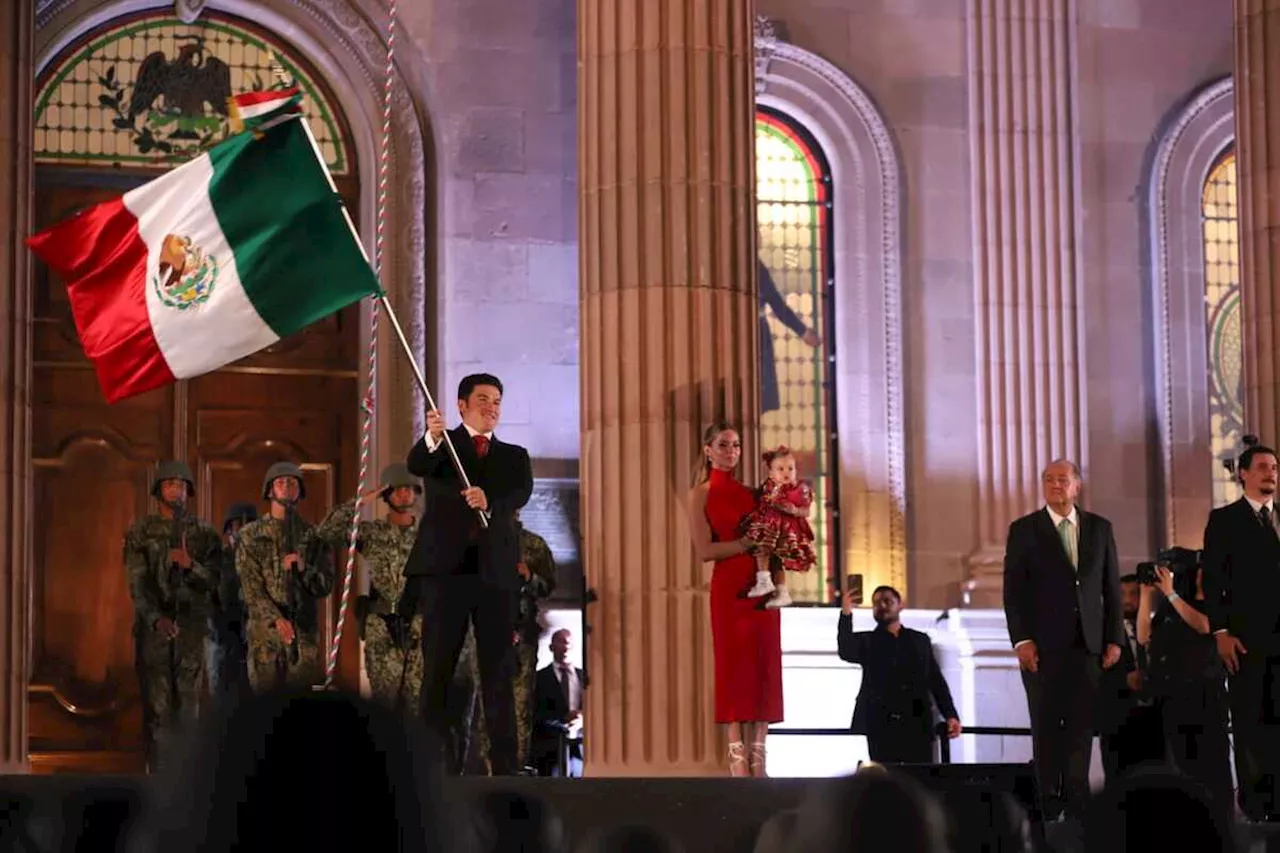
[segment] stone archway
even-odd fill
[[[901,166],[887,123],[867,93],[838,68],[811,52],[778,39],[767,21],[759,20],[755,39],[757,103],[778,109],[804,126],[817,140],[830,162],[835,203],[843,218],[833,235],[836,306],[835,331],[847,344],[837,347],[837,422],[841,439],[839,460],[841,529],[845,565],[864,567],[868,577],[905,591],[908,586],[902,304]]]
[[[1201,89],[1170,116],[1152,157],[1147,187],[1146,214],[1150,237],[1157,426],[1160,440],[1163,508],[1163,542],[1197,548],[1201,545],[1204,520],[1213,506],[1213,491],[1206,464],[1212,457],[1208,404],[1207,343],[1204,335],[1205,313],[1205,250],[1201,203],[1206,179],[1215,162],[1235,140],[1234,87],[1229,77]]]
[[[7,266],[14,283],[3,312],[10,345],[4,356],[7,380],[1,436],[6,455],[3,508],[7,517],[0,603],[7,639],[2,642],[4,675],[0,690],[0,767],[19,771],[27,766],[26,691],[30,653],[28,600],[31,594],[31,379],[29,265],[20,241],[30,231],[30,187],[30,140],[31,80],[45,63],[82,34],[118,16],[171,5],[133,0],[97,4],[88,0],[22,0],[11,19],[0,22],[6,72],[18,72],[6,85],[7,100],[27,116],[3,123],[4,134],[16,143],[0,154],[19,181],[10,189],[18,203],[3,218],[10,227]],[[377,131],[381,124],[382,40],[368,21],[340,0],[254,1],[226,0],[207,4],[207,8],[250,18],[290,40],[322,72],[350,120],[361,166],[361,230],[372,247]],[[426,353],[427,325],[426,243],[427,170],[432,148],[423,111],[407,86],[405,68],[418,60],[408,53],[397,66],[393,102],[388,211],[398,227],[388,229],[383,266],[385,285],[420,361]],[[373,469],[394,456],[421,430],[422,408],[416,401],[411,374],[389,333],[381,336],[378,379],[379,415]],[[36,20],[37,31],[28,30],[23,15]]]

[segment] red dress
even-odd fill
[[[813,547],[814,535],[807,517],[813,498],[812,486],[804,482],[788,484],[774,481],[770,477],[762,486],[758,504],[744,521],[744,531],[747,538],[778,559],[784,570],[806,573],[816,562],[816,554]],[[803,516],[793,514],[787,510],[803,511]]]
[[[715,673],[715,717],[717,723],[746,722],[779,722],[783,720],[782,670],[779,609],[763,609],[760,600],[744,597],[755,581],[756,566],[753,556],[741,554],[715,562],[711,581],[710,601]],[[753,491],[736,480],[731,474],[712,469],[705,513],[715,541],[731,541],[739,537],[740,524],[756,503]]]

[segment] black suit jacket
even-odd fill
[[[869,734],[875,722],[885,720],[890,713],[897,713],[918,721],[922,732],[931,732],[933,724],[931,697],[943,719],[958,718],[947,683],[934,657],[931,641],[925,633],[902,627],[896,639],[886,628],[878,627],[874,631],[853,632],[851,616],[842,613],[839,618],[837,640],[839,657],[847,662],[862,666],[863,677],[851,722],[851,731],[856,734]]]
[[[520,559],[519,530],[514,514],[529,501],[533,485],[530,459],[525,448],[492,438],[488,453],[483,460],[477,455],[473,440],[463,425],[448,432],[472,485],[483,489],[488,500],[490,515],[488,529],[477,530],[477,516],[461,496],[462,486],[443,441],[434,453],[427,450],[425,439],[419,440],[408,454],[407,466],[414,475],[424,479],[424,511],[417,538],[406,562],[404,573],[407,577],[452,574],[461,565],[468,547],[474,541],[478,547],[479,571],[484,583],[514,592],[518,591],[523,581],[515,568]]]
[[[1108,644],[1124,645],[1117,551],[1112,526],[1106,518],[1078,509],[1078,570],[1073,568],[1046,507],[1016,520],[1009,527],[1004,566],[1004,606],[1010,639],[1015,646],[1024,639],[1034,641],[1040,654],[1071,648],[1082,635],[1085,646],[1093,654],[1101,655]]]
[[[534,701],[534,720],[536,727],[544,729],[560,729],[570,710],[569,701],[559,680],[553,664],[537,671],[535,680]],[[582,669],[575,667],[575,672],[584,694],[588,684]]]
[[[1137,700],[1144,697],[1142,693],[1136,693],[1129,689],[1127,678],[1130,673],[1140,670],[1146,675],[1146,654],[1141,644],[1136,644],[1141,661],[1136,658],[1126,635],[1120,644],[1121,657],[1117,665],[1101,672],[1095,716],[1097,729],[1100,733],[1111,734],[1116,732],[1127,717],[1131,708]]]
[[[1225,629],[1242,642],[1251,657],[1257,657],[1259,653],[1280,654],[1280,638],[1277,634],[1280,620],[1280,541],[1266,529],[1245,498],[1215,510],[1210,513],[1205,533],[1202,556],[1205,609],[1210,621],[1211,633]]]

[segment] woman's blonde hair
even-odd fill
[[[726,431],[738,431],[736,426],[726,421],[717,421],[708,426],[704,431],[701,444],[702,458],[694,473],[694,487],[710,479],[711,462],[705,450],[717,436]]]

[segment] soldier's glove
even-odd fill
[[[407,650],[410,640],[409,621],[396,614],[377,614],[384,622],[389,636],[396,647],[402,650]]]

